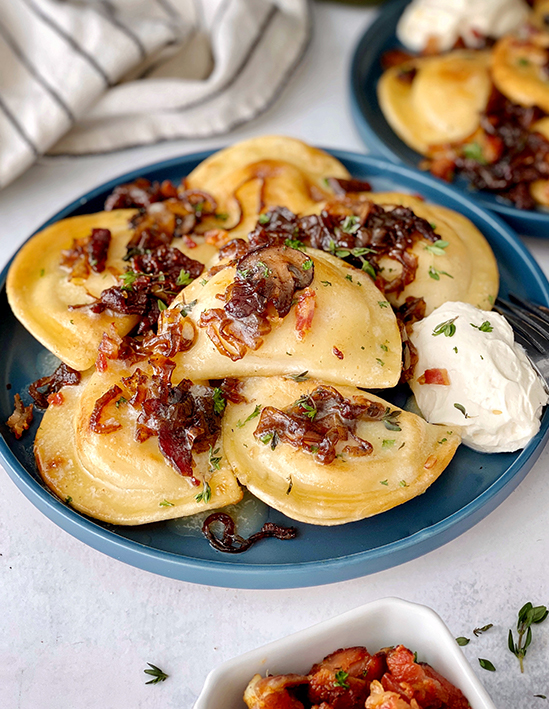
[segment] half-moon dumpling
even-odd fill
[[[333,525],[346,523],[381,513],[424,492],[448,465],[460,441],[459,431],[429,424],[417,415],[402,410],[369,393],[350,387],[332,387],[315,380],[297,382],[284,378],[254,378],[243,382],[239,391],[248,403],[228,404],[223,423],[225,452],[240,482],[261,500],[293,519],[317,525]]]
[[[509,34],[498,41],[492,51],[492,78],[497,89],[506,96],[509,100],[522,106],[536,106],[549,113],[549,89],[545,67],[547,62],[547,48],[536,42],[535,37],[530,41]],[[548,42],[549,35],[543,33],[542,37]]]
[[[431,146],[464,140],[478,128],[482,111],[486,106],[491,90],[491,81],[489,73],[490,53],[470,50],[456,50],[441,56],[421,57],[389,69],[381,77],[378,84],[378,95],[380,106],[387,121],[400,138],[408,145],[421,154],[428,156]]]
[[[174,373],[174,382],[184,377],[199,380],[229,377],[272,376],[308,372],[311,376],[330,382],[381,388],[395,386],[399,379],[401,370],[401,339],[395,316],[387,301],[367,274],[326,253],[311,248],[303,252],[293,248],[269,246],[263,249],[253,249],[246,258],[239,261],[240,276],[235,266],[226,266],[212,276],[197,280],[188,286],[174,302],[170,308],[183,309],[195,326],[197,334],[194,346],[174,356],[177,367]],[[264,294],[252,293],[237,304],[246,315],[250,302],[250,315],[233,319],[229,314],[228,294],[243,283],[242,271],[261,276],[263,268],[267,278],[266,289],[278,289],[280,285],[279,272],[308,274],[312,279],[307,287],[288,294],[287,315],[262,317],[254,311],[255,298]]]
[[[79,386],[64,387],[46,411],[35,440],[35,454],[39,470],[46,485],[57,495],[76,509],[92,517],[115,524],[133,525],[186,516],[238,502],[242,496],[242,492],[226,459],[221,438],[201,452],[191,454],[194,460],[193,477],[180,474],[169,464],[159,448],[159,437],[152,435],[138,443],[135,436],[138,411],[130,403],[130,384],[123,382],[123,377],[131,377],[132,372],[112,363],[107,372],[84,376]],[[97,415],[97,402],[115,386],[121,389]],[[95,432],[89,425],[93,416],[97,425],[106,427],[102,433]]]

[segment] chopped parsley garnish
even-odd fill
[[[458,347],[456,345],[453,349],[453,350],[457,355],[458,351]]]
[[[237,421],[236,426],[240,428],[242,427],[248,422],[259,415],[261,412],[261,406],[257,404],[253,412],[243,421]]]
[[[200,493],[195,496],[195,500],[198,502],[202,502],[206,504],[210,502],[211,498],[211,488],[208,482],[204,480],[202,489]]]
[[[380,344],[380,347],[383,351],[388,352],[388,348],[387,345],[383,344]]]
[[[67,496],[65,500],[66,505],[71,503],[73,498],[71,496]]]
[[[210,445],[208,453],[208,459],[210,468],[209,469],[210,472],[216,471],[220,469],[220,463],[222,459],[221,456],[217,456],[220,450],[218,447],[214,450],[212,445]]]
[[[271,441],[273,437],[273,433],[269,432],[265,433],[260,436],[259,435],[259,440],[265,445],[266,445],[271,442]]]
[[[176,281],[177,285],[182,286],[186,286],[190,284],[193,280],[193,279],[189,273],[183,269],[181,269]]]
[[[216,219],[221,221],[225,221],[229,218],[229,214],[225,213],[218,213],[214,215]]]
[[[43,267],[40,271],[40,277],[43,277],[45,274],[45,270]]]
[[[165,681],[169,676],[161,670],[161,669],[150,663],[147,663],[150,669],[145,669],[143,673],[153,676],[153,679],[144,684],[156,684]]]
[[[266,278],[270,276],[271,272],[270,270],[264,262],[260,261],[258,261],[258,265],[262,267],[263,271],[263,277]]]
[[[343,688],[349,688],[350,686],[348,682],[346,681],[349,675],[350,674],[343,670],[339,670],[335,672],[335,680],[334,684]]]
[[[472,323],[470,323],[471,326],[477,329],[482,332],[486,332],[488,333],[493,331],[493,327],[489,321],[485,321],[479,326],[478,326]]]
[[[214,390],[213,396],[214,408],[214,412],[218,414],[222,414],[225,408],[226,404],[226,400],[224,396],[221,388],[217,387]]]
[[[437,336],[443,334],[447,337],[451,337],[455,334],[456,330],[455,321],[459,316],[455,317],[441,323],[435,327],[432,333],[433,336]]]
[[[428,272],[429,276],[433,279],[439,281],[440,279],[440,275],[444,275],[453,279],[452,275],[444,271],[438,269],[431,265]]]
[[[165,499],[163,501],[159,503],[159,506],[164,507],[173,507],[174,505],[175,504]]]
[[[297,239],[293,239],[287,238],[284,242],[285,246],[286,246],[290,248],[301,250],[305,250],[306,246],[301,240]]]
[[[482,148],[478,143],[474,142],[463,145],[462,152],[463,156],[467,159],[473,160],[480,164],[484,165],[488,163],[487,162],[483,155]]]
[[[344,277],[351,282],[353,282],[352,275],[350,274],[348,274]]]
[[[443,443],[447,442],[447,438],[443,438],[439,441],[438,442],[439,444],[443,444]]]
[[[432,244],[425,246],[425,250],[426,250],[435,255],[441,256],[445,254],[445,249],[449,246],[449,242],[442,240],[438,240]]]
[[[200,284],[203,288],[209,281],[205,279],[201,279]]]
[[[407,487],[408,485],[408,484],[405,480],[401,480],[399,483],[400,486],[403,487]]]
[[[388,486],[388,480],[386,479],[387,480],[380,481],[380,484],[387,486]]]
[[[523,66],[525,67],[530,65],[530,61],[527,59],[523,57],[522,57],[518,59],[517,63],[519,66]]]

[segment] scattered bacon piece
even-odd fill
[[[344,355],[338,348],[334,346],[332,349],[333,354],[339,359],[341,360],[344,359]]]
[[[29,385],[28,389],[29,393],[39,408],[47,408],[49,395],[58,391],[64,386],[70,386],[79,384],[81,377],[81,373],[73,369],[62,363],[51,375],[40,378]],[[38,390],[45,388],[43,392]]]
[[[14,411],[7,420],[7,425],[18,440],[24,433],[29,428],[33,418],[33,405],[24,406],[20,396],[17,392],[14,397]]]
[[[419,385],[429,384],[449,386],[451,384],[447,369],[434,368],[432,369],[426,369],[424,373],[416,380]]]
[[[311,330],[316,304],[316,292],[310,288],[305,289],[297,295],[296,314],[296,325],[295,325],[297,340],[302,341],[307,333]]]
[[[63,404],[65,400],[64,396],[62,392],[57,392],[50,394],[47,398],[48,404],[54,406],[58,406]]]
[[[60,266],[70,272],[69,279],[81,278],[86,279],[91,271],[98,273],[102,273],[105,269],[109,246],[111,239],[111,232],[107,229],[92,229],[91,234],[85,238],[73,240],[73,244],[70,249],[61,251]]]
[[[227,230],[221,229],[213,229],[204,232],[205,242],[216,247],[216,248],[220,249],[226,245],[233,238]]]

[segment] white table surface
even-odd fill
[[[393,595],[432,606],[443,618],[453,634],[474,638],[464,651],[499,709],[547,707],[546,700],[532,697],[537,693],[549,695],[549,623],[534,628],[534,640],[527,654],[525,675],[520,674],[517,661],[507,648],[507,630],[515,625],[517,612],[524,602],[549,603],[549,456],[546,450],[528,476],[501,506],[461,537],[418,559],[371,576],[316,588],[269,591],[235,590],[195,585],[156,576],[116,561],[72,538],[36,510],[0,468],[0,708],[5,709],[191,709],[208,672],[224,660],[377,598]],[[319,145],[365,151],[348,113],[347,74],[354,45],[374,15],[374,11],[322,3],[314,6],[315,32],[309,52],[275,104],[263,116],[226,137],[192,142],[174,142],[105,156],[40,162],[0,194],[0,267],[34,229],[60,208],[97,184],[129,170],[165,158],[263,134],[276,133],[292,135]],[[549,242],[530,239],[526,243],[545,271],[549,274]],[[146,686],[145,663],[155,663],[171,676],[162,684]],[[498,669],[494,674],[479,668],[478,657],[489,658]],[[476,640],[471,630],[491,622],[495,626]]]

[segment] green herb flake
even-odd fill
[[[388,449],[392,447],[395,443],[395,439],[386,439],[382,441],[382,448],[384,449]]]
[[[259,435],[259,440],[265,445],[266,445],[271,442],[271,441],[273,437],[273,433],[267,432],[269,433],[265,433],[260,436]]]
[[[478,143],[474,142],[463,145],[462,153],[465,158],[476,162],[483,165],[488,164],[483,154],[482,147]]]
[[[322,285],[326,286],[324,287],[331,286],[332,286],[332,283],[328,281],[321,281]]]
[[[348,274],[344,277],[351,282],[353,282],[352,275],[350,274]]]
[[[312,399],[308,396],[303,396],[295,402],[294,406],[296,406],[303,410],[304,415],[308,417],[312,421],[315,417],[317,413],[317,409],[316,405]]]
[[[408,485],[408,484],[405,480],[401,480],[399,483],[400,486],[403,487],[407,487]]]
[[[378,301],[378,304],[380,308],[386,308],[390,305],[388,301]]]
[[[167,309],[167,306],[165,302],[159,299],[157,299],[157,303],[159,311],[161,312]]]
[[[470,418],[466,411],[465,407],[461,404],[457,403],[454,403],[454,407],[462,413],[466,419],[469,418]]]
[[[304,243],[301,240],[297,239],[293,239],[287,238],[284,242],[285,246],[295,249],[300,250],[304,250],[306,247]]]
[[[200,493],[195,496],[195,500],[198,502],[202,502],[207,505],[211,499],[211,488],[208,482],[204,480],[202,489]]]
[[[380,484],[387,486],[388,486],[388,480],[386,479],[387,480],[380,481]]]
[[[141,274],[137,273],[132,270],[128,270],[120,276],[123,284],[122,286],[122,290],[131,291],[133,290],[133,284]]]
[[[191,276],[186,270],[182,269],[181,269],[176,281],[177,285],[182,286],[186,286],[190,284],[193,280]]]
[[[349,688],[350,686],[348,682],[346,681],[349,675],[350,674],[343,670],[339,670],[335,672],[335,680],[334,684],[340,687],[345,688]]]
[[[226,404],[226,400],[224,396],[221,388],[217,387],[214,390],[213,396],[214,408],[214,412],[218,414],[222,414],[225,408]]]
[[[477,658],[479,659],[479,663],[482,668],[488,671],[494,672],[497,670],[496,669],[492,662],[489,660],[481,658]]]
[[[209,281],[206,279],[201,279],[201,281],[199,282],[202,287],[204,287]]]
[[[174,505],[175,504],[165,499],[163,501],[159,503],[159,506],[162,507],[173,507]]]
[[[438,240],[433,243],[424,247],[424,249],[436,256],[441,256],[445,254],[445,249],[449,246],[449,242],[442,240]],[[437,226],[430,225],[434,228]]]
[[[264,214],[259,215],[258,222],[259,224],[264,225],[269,223],[271,218],[271,217],[268,213],[264,213]]]
[[[190,312],[196,305],[198,301],[195,299],[189,303],[185,303],[181,305],[181,310],[180,312],[182,318],[187,317]]]
[[[225,213],[216,213],[215,216],[216,219],[221,221],[225,221],[229,218],[229,214]]]
[[[488,295],[487,298],[490,304],[494,306],[495,300],[494,296],[490,295]]]
[[[388,348],[387,345],[383,344],[380,344],[380,347],[383,351],[388,352]]]
[[[527,67],[525,66],[530,66],[530,61],[526,58],[522,57],[517,60],[517,64],[520,66]]]
[[[393,431],[400,431],[402,430],[398,422],[398,419],[402,411],[396,410],[391,411],[389,407],[387,407],[381,419],[387,429]]]
[[[379,365],[383,367],[385,363],[384,362],[384,361],[379,358],[376,358],[376,362],[377,361]]]
[[[459,316],[455,317],[441,323],[435,327],[432,333],[433,336],[438,336],[442,334],[446,337],[453,337],[456,331],[455,322]]]
[[[452,275],[444,271],[438,269],[431,265],[429,268],[428,275],[433,279],[439,281],[441,275],[444,275],[453,279]]]
[[[262,261],[258,261],[258,266],[260,266],[263,270],[263,276],[264,278],[268,278],[271,274],[271,272],[267,265]]]
[[[476,627],[473,631],[475,637],[479,637],[482,633],[486,632],[492,628],[493,624],[492,625],[491,623],[484,626],[477,628]]]
[[[509,650],[516,656],[519,661],[521,673],[525,672],[523,662],[527,649],[530,645],[532,640],[532,625],[542,623],[549,616],[549,611],[546,606],[533,606],[532,602],[527,602],[518,612],[517,628],[518,636],[517,642],[515,643],[512,630],[509,630],[508,641]]]
[[[125,397],[121,396],[115,403],[116,408],[118,408],[123,404],[127,403],[127,399]]]
[[[240,428],[242,427],[251,420],[257,417],[261,412],[261,405],[257,404],[259,405],[256,405],[254,411],[243,421],[239,420],[236,424],[237,427]]]
[[[472,323],[469,324],[474,328],[478,329],[479,331],[488,333],[493,331],[493,327],[489,321],[485,321],[479,326],[478,326]]]
[[[43,277],[45,274],[45,270],[43,267],[40,271],[40,277]]]
[[[375,280],[377,276],[374,267],[368,261],[364,261],[362,265],[362,271],[366,272],[369,275]]]
[[[465,646],[470,643],[470,639],[463,636],[459,636],[461,637],[456,638],[456,641],[459,646]]]
[[[220,464],[222,459],[221,456],[216,456],[219,452],[220,448],[213,449],[213,445],[210,445],[208,453],[209,469],[210,472],[218,471],[220,468]]]
[[[547,699],[547,696],[543,694],[534,694],[533,696],[537,698]]]
[[[457,355],[458,351],[458,347],[456,345],[453,349],[453,350]]]
[[[443,444],[449,439],[445,438],[442,438],[438,443],[442,445]]]
[[[289,375],[285,378],[290,379],[291,379],[296,382],[301,382],[305,381],[309,379],[308,373],[308,369],[303,372],[298,374]]]
[[[153,676],[152,680],[146,682],[145,684],[156,684],[165,681],[169,676],[156,666],[150,663],[146,663],[149,665],[149,669],[145,669],[144,672],[145,674]]]
[[[311,269],[313,266],[313,260],[311,259],[309,259],[303,263],[302,268],[302,269],[306,271]]]
[[[360,228],[360,221],[358,217],[353,215],[348,215],[343,221],[340,226],[341,230],[346,233],[353,234],[357,232]]]
[[[290,476],[287,489],[286,491],[286,495],[288,495],[290,494],[293,487],[293,480],[291,474]]]
[[[65,499],[65,502],[67,505],[71,503],[73,499],[71,496],[67,496]]]

